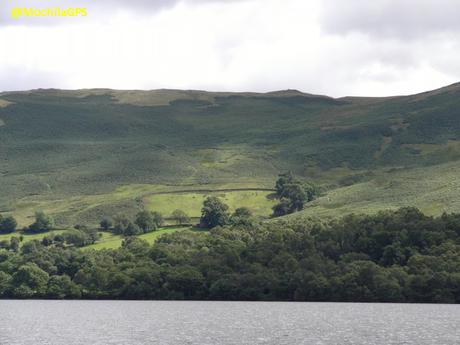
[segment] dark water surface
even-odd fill
[[[0,345],[7,345],[78,345],[121,344],[126,345],[149,344],[201,344],[281,344],[336,345],[356,344],[377,345],[400,344],[427,345],[460,345],[460,306],[454,305],[351,304],[327,303],[258,303],[236,302],[180,302],[76,301],[0,301]]]

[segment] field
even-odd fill
[[[200,212],[202,202],[206,195],[215,195],[223,198],[229,205],[231,210],[244,206],[248,207],[258,216],[268,216],[271,212],[271,208],[275,202],[271,196],[272,192],[262,184],[249,182],[232,183],[219,185],[213,184],[201,186],[131,185],[122,186],[109,193],[103,194],[74,196],[56,200],[53,196],[45,195],[38,195],[22,199],[14,205],[14,214],[21,226],[26,226],[33,222],[34,212],[39,209],[54,214],[58,225],[65,227],[70,227],[78,223],[83,223],[95,227],[101,219],[106,216],[112,217],[118,214],[132,216],[141,209],[147,209],[161,212],[166,218],[177,208],[184,210],[191,216],[198,217]]]
[[[240,190],[238,191],[195,192],[160,194],[145,197],[143,200],[148,210],[157,211],[167,216],[171,214],[176,209],[180,209],[184,211],[191,217],[195,219],[201,217],[201,210],[204,200],[209,196],[214,196],[218,197],[227,204],[232,212],[239,207],[246,207],[250,209],[254,215],[267,217],[272,213],[271,208],[276,204],[276,200],[272,196],[273,192],[269,191],[251,190]]]
[[[120,214],[132,215],[142,209],[157,210],[167,215],[179,207],[194,217],[199,216],[200,203],[207,194],[220,195],[232,208],[248,205],[257,215],[267,216],[274,201],[267,198],[278,174],[289,170],[305,181],[312,181],[321,186],[325,194],[304,213],[319,215],[338,215],[352,211],[372,211],[412,204],[434,215],[444,211],[459,211],[456,174],[460,157],[460,83],[445,88],[412,96],[380,98],[347,97],[338,99],[302,93],[294,90],[262,94],[250,93],[220,93],[172,90],[139,91],[89,90],[68,91],[52,90],[0,93],[0,214],[14,214],[22,227],[30,224],[35,211],[42,210],[53,215],[59,227],[69,228],[78,223],[95,226],[102,217]]]

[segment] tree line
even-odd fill
[[[386,211],[373,215],[349,215],[337,220],[322,220],[311,218],[280,219],[268,222],[253,220],[217,225],[207,232],[182,231],[162,236],[152,245],[134,236],[126,236],[121,248],[113,250],[83,250],[57,243],[46,244],[32,240],[20,246],[0,249],[0,298],[54,298],[242,300],[337,301],[370,302],[427,302],[460,303],[460,214],[444,214],[438,217],[428,217],[415,208],[402,208],[395,211]],[[208,220],[217,223],[223,220],[211,212]],[[236,220],[238,216],[235,212],[229,216]],[[216,201],[210,200],[208,207]]]

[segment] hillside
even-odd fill
[[[263,94],[253,93],[217,93],[198,91],[161,90],[147,91],[83,90],[40,90],[0,93],[0,212],[14,214],[25,225],[35,210],[40,209],[53,213],[61,225],[68,225],[80,221],[93,222],[105,214],[116,212],[132,213],[143,206],[152,209],[160,207],[150,203],[156,194],[179,191],[182,195],[196,191],[229,189],[265,191],[267,197],[277,174],[290,169],[300,177],[321,184],[327,193],[307,209],[304,213],[330,215],[352,211],[370,211],[409,204],[422,207],[428,213],[437,214],[443,211],[460,211],[458,199],[460,158],[460,83],[417,95],[382,98],[348,97],[337,99],[289,90]],[[248,199],[229,195],[234,200]]]

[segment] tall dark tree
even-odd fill
[[[218,198],[213,196],[210,196],[204,201],[202,211],[202,215],[200,220],[200,224],[205,227],[209,228],[213,228],[217,226],[223,226],[229,223],[229,207]]]
[[[289,172],[281,174],[279,174],[278,179],[276,182],[275,187],[277,194],[279,198],[283,197],[283,193],[286,185],[288,184],[292,184],[294,182],[294,178],[291,172],[289,170]]]

